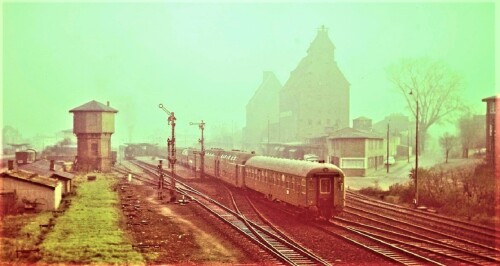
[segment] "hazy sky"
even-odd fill
[[[128,126],[134,125],[134,141],[160,134],[167,134],[166,115],[158,107],[159,102],[176,113],[179,132],[198,135],[198,129],[187,124],[204,119],[207,123],[207,129],[214,125],[225,124],[240,128],[245,124],[245,106],[261,82],[263,71],[273,71],[283,85],[304,56],[319,27],[325,25],[336,48],[335,55],[337,63],[351,85],[351,120],[360,116],[371,117],[375,122],[394,112],[407,112],[402,98],[387,79],[386,68],[403,58],[423,56],[444,61],[463,76],[466,84],[463,96],[481,112],[486,108],[480,99],[494,95],[495,91],[495,7],[494,3],[370,2],[347,3],[337,2],[268,2],[224,3],[215,1],[210,3],[155,2],[147,3],[98,2],[91,3],[39,2],[25,3],[15,2],[3,4],[3,124],[14,126],[27,138],[37,133],[52,134],[60,130],[72,128],[72,115],[67,111],[91,100],[110,101],[112,107],[118,109],[116,133],[113,140],[128,142]]]

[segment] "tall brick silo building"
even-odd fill
[[[295,70],[291,72],[290,76],[280,92],[280,113],[279,117],[280,139],[283,142],[300,141],[347,127],[350,121],[350,85],[335,61],[335,47],[329,37],[327,28],[323,26],[318,29],[317,35],[310,45],[306,55],[299,63]]]

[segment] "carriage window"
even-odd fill
[[[331,192],[331,184],[330,179],[325,178],[321,178],[323,179],[320,179],[320,193],[325,194],[327,194]]]

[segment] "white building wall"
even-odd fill
[[[38,207],[42,210],[54,210],[59,207],[62,196],[62,185],[60,181],[55,188],[51,188],[34,183],[32,183],[9,177],[0,177],[0,189],[5,192],[11,191],[15,191],[18,201],[21,202],[23,198],[32,201],[36,201],[42,204]]]

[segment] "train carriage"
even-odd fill
[[[234,186],[239,187],[245,186],[244,174],[243,171],[245,163],[250,157],[255,156],[253,153],[238,151],[220,151],[218,155],[214,158],[216,167],[215,171],[214,176]]]
[[[261,156],[255,156],[250,158],[246,161],[244,170],[245,174],[245,183],[246,187],[260,192],[274,200],[279,200],[312,211],[319,211],[320,215],[326,218],[330,218],[333,213],[341,211],[345,204],[344,183],[344,174],[339,168],[332,164],[327,164],[312,162],[277,158]]]

